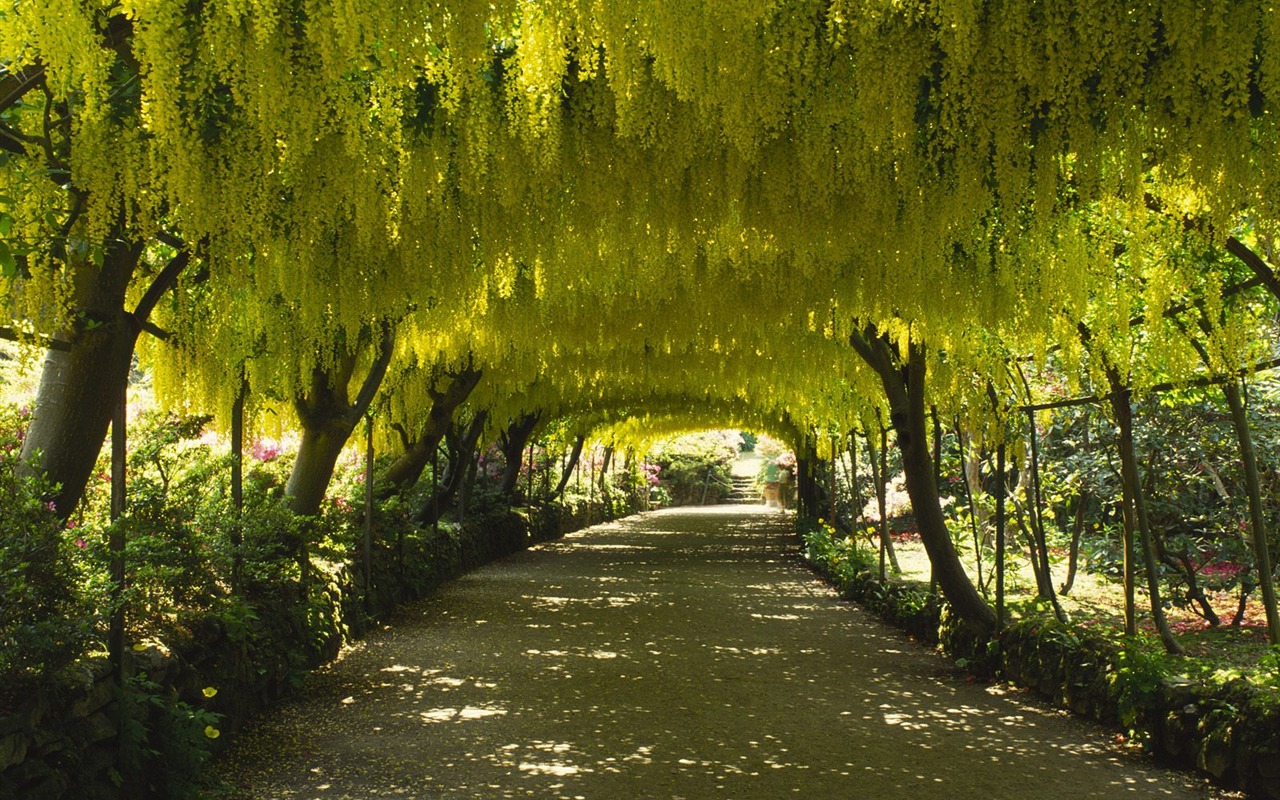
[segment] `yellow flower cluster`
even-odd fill
[[[1188,375],[1200,361],[1164,313],[1192,293],[1210,312],[1212,368],[1230,370],[1251,359],[1261,337],[1257,314],[1221,299],[1229,268],[1208,265],[1185,240],[1184,215],[1220,237],[1280,212],[1280,24],[1269,0],[1041,3],[1030,0],[792,0],[629,0],[239,0],[201,4],[48,0],[0,13],[0,59],[11,73],[43,64],[48,91],[4,112],[6,126],[68,158],[66,179],[45,179],[56,166],[39,146],[0,168],[26,270],[0,287],[16,328],[49,332],[67,324],[108,240],[151,242],[162,228],[197,247],[202,265],[156,313],[176,343],[147,347],[167,401],[227,412],[244,370],[256,396],[286,398],[385,320],[397,330],[386,415],[408,422],[425,413],[432,374],[470,358],[487,372],[478,400],[507,413],[535,407],[571,414],[702,408],[739,418],[848,429],[873,418],[880,392],[847,343],[850,333],[873,321],[895,339],[929,342],[940,408],[980,416],[988,379],[1005,382],[1010,353],[1083,365],[1100,382],[1105,360],[1141,386]],[[1077,334],[1082,320],[1094,332],[1087,353]],[[136,301],[152,272],[134,275]]]

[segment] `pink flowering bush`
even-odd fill
[[[259,462],[272,462],[280,456],[282,451],[281,443],[272,439],[261,439],[254,442],[250,449],[250,454],[253,459]]]
[[[662,467],[657,463],[645,462],[642,467],[645,482],[648,486],[653,487],[659,484]]]

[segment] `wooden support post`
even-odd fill
[[[977,578],[977,585],[984,598],[988,596],[986,584],[983,577],[982,542],[983,537],[980,533],[977,517],[977,510],[969,477],[968,467],[966,463],[968,459],[965,440],[957,417],[955,432],[959,452],[960,470],[968,511],[968,515],[972,532]],[[978,472],[980,477],[980,457]]]
[[[530,439],[528,455],[528,471],[526,485],[526,506],[533,506],[534,465],[535,443],[532,437]]]
[[[995,515],[996,537],[996,631],[997,635],[1003,630],[1005,619],[1005,552],[1006,546],[1005,533],[1005,502],[1006,498],[1005,475],[1006,446],[1002,441],[997,448],[996,480],[995,489],[996,510]]]
[[[374,447],[373,440],[373,416],[369,413],[366,417],[366,453],[364,474],[365,496],[364,500],[363,553],[364,593],[366,610],[372,612],[372,553],[373,501],[374,497],[373,474]]]
[[[1233,381],[1224,384],[1224,393],[1231,411],[1245,476],[1250,517],[1251,540],[1268,629],[1268,635],[1272,646],[1280,644],[1280,615],[1277,611],[1277,605],[1263,505],[1257,468],[1257,462],[1247,415],[1246,397],[1241,390],[1245,385],[1242,378],[1239,385]]]
[[[838,449],[836,436],[832,434],[829,438],[830,451],[828,487],[829,495],[829,522],[835,528],[837,520],[837,490],[836,470]]]
[[[438,534],[439,530],[439,519],[440,515],[439,502],[439,482],[438,478],[439,464],[439,444],[432,452],[432,489],[433,519],[432,526],[433,534]]]
[[[242,367],[240,383],[232,409],[231,430],[231,494],[235,518],[231,527],[230,538],[232,557],[231,589],[233,594],[238,594],[242,588],[242,560],[244,494],[243,477],[244,426],[244,415],[247,390],[247,386]]]
[[[1041,582],[1039,593],[1042,598],[1049,600],[1059,621],[1066,621],[1066,617],[1060,605],[1053,586],[1047,543],[1042,513],[1043,504],[1038,460],[1038,434],[1034,411],[1028,410],[1031,464],[1032,495],[1031,500],[1031,521],[1033,528],[1036,553],[1032,555],[1039,560],[1040,568],[1035,571]]]
[[[857,434],[856,429],[849,432],[849,451],[851,468],[850,475],[851,523],[854,529],[854,542],[858,542],[859,529],[864,521],[862,517],[862,507],[858,490],[858,475]]]
[[[877,486],[877,499],[879,514],[879,535],[880,541],[879,564],[879,577],[882,584],[886,579],[886,559],[888,548],[888,526],[886,496],[887,492],[887,430],[881,423],[880,427],[879,468],[875,481]]]
[[[112,612],[108,635],[108,653],[116,683],[124,680],[124,651],[126,612],[124,598],[126,575],[125,552],[125,534],[121,520],[126,508],[127,385],[121,391],[111,423],[111,494],[110,515],[111,525],[109,538]]]
[[[942,430],[936,407],[931,407],[933,442],[932,454],[933,462],[933,474],[935,490],[941,497],[942,491],[941,462]],[[929,596],[936,596],[938,591],[938,581],[936,569],[931,559],[930,566],[930,579]]]

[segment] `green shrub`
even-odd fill
[[[1150,726],[1150,721],[1162,682],[1168,675],[1168,659],[1151,644],[1131,636],[1118,652],[1110,677],[1110,688],[1116,703],[1120,722],[1128,728],[1132,737],[1144,738]]]
[[[220,736],[220,716],[198,705],[194,706],[177,698],[175,694],[141,674],[126,679],[117,691],[116,701],[122,724],[121,759],[113,777],[126,792],[171,800],[194,800],[205,796],[201,768],[212,753],[212,742]],[[208,698],[216,694],[216,687],[208,687],[203,695]],[[94,787],[76,787],[88,790]]]
[[[83,538],[75,527],[64,527],[46,498],[53,489],[39,476],[24,474],[19,459],[27,414],[10,407],[0,408],[0,706],[38,681],[50,677],[75,661],[95,638],[97,618],[82,589]]]
[[[666,489],[672,503],[677,505],[696,504],[715,501],[728,493],[731,487],[731,466],[738,453],[739,434],[732,431],[706,431],[677,437],[658,444],[650,453],[649,460],[660,466],[659,480],[662,487]]]

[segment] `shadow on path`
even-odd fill
[[[1204,798],[1210,794],[1192,777],[1164,771],[1110,747],[1107,733],[995,687],[968,684],[949,675],[946,662],[837,598],[799,563],[789,518],[753,507],[723,506],[651,513],[587,530],[480,569],[413,607],[310,682],[306,696],[284,706],[240,739],[215,767],[237,798],[684,798],[873,797],[896,798]]]

